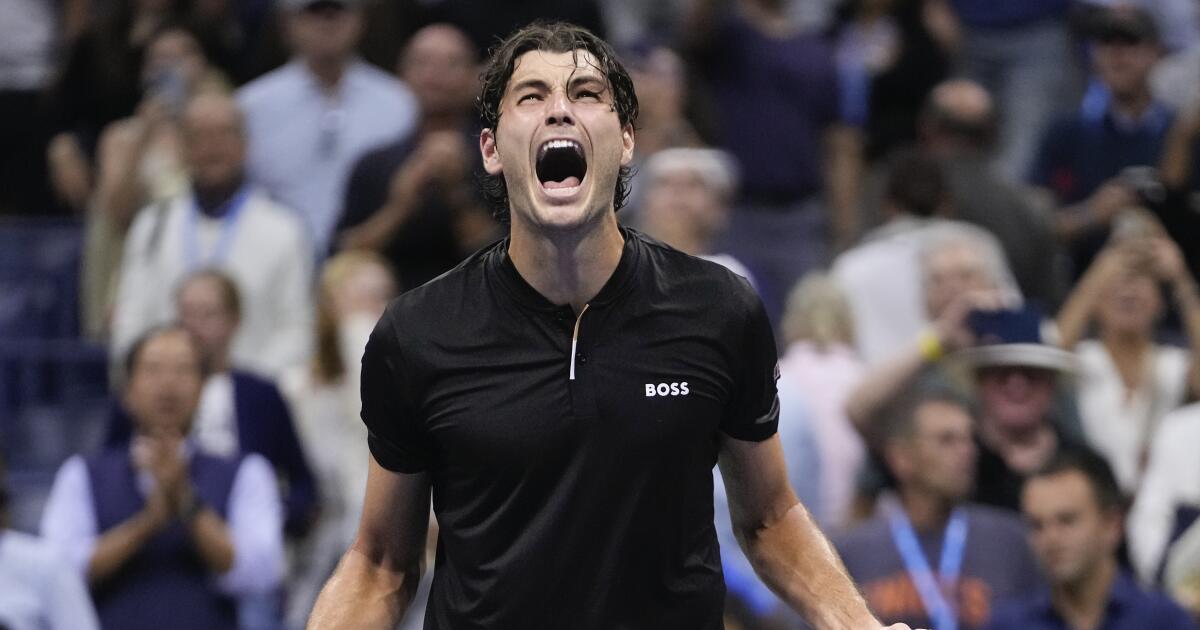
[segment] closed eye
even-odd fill
[[[540,94],[534,93],[528,93],[519,97],[518,104],[530,101],[536,101],[541,99]]]

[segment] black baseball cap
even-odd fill
[[[1091,38],[1102,43],[1118,42],[1137,43],[1158,43],[1160,39],[1158,26],[1151,15],[1143,9],[1130,6],[1118,6],[1099,10],[1094,19]]]

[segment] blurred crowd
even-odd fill
[[[1193,0],[506,0],[0,0],[0,230],[15,217],[61,217],[78,225],[83,245],[78,287],[79,335],[106,347],[111,400],[98,444],[59,463],[34,532],[6,529],[7,495],[0,465],[0,628],[298,628],[358,526],[369,454],[358,412],[358,365],[367,336],[392,297],[437,277],[478,248],[506,235],[479,187],[477,78],[491,44],[534,18],[578,22],[613,42],[633,76],[640,102],[633,186],[622,223],[745,276],[762,296],[779,340],[780,429],[792,483],[882,620],[938,628],[1195,628],[1200,611],[1200,192],[1200,8]],[[727,628],[805,628],[763,585],[737,550],[718,473],[715,512],[728,588]]]

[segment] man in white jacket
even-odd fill
[[[232,346],[232,362],[271,377],[307,356],[311,316],[311,286],[314,254],[302,222],[292,211],[268,199],[264,192],[245,183],[246,140],[242,117],[235,102],[229,97],[209,94],[196,97],[186,106],[181,123],[191,186],[180,197],[141,210],[131,228],[122,263],[111,338],[111,357],[123,357],[133,340],[149,328],[175,319],[174,298],[178,283],[191,272],[208,268],[223,270],[235,280],[245,300],[241,326]]]

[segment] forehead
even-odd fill
[[[930,400],[923,403],[916,409],[915,418],[917,429],[923,431],[938,432],[950,429],[962,429],[966,431],[970,430],[971,419],[967,411],[959,405],[944,400]]]
[[[1025,511],[1032,514],[1042,514],[1065,511],[1076,512],[1095,506],[1088,480],[1078,471],[1069,470],[1061,473],[1031,479],[1027,484],[1023,493],[1022,503]]]
[[[600,65],[594,54],[582,49],[569,52],[553,52],[541,50],[532,50],[521,55],[514,63],[514,68],[508,84],[508,89],[523,82],[534,80],[544,82],[550,85],[565,85],[568,81],[579,78],[593,78],[601,81],[605,81],[605,76],[600,69]]]
[[[138,354],[136,367],[150,363],[159,364],[168,362],[173,363],[185,362],[191,364],[197,363],[197,358],[194,346],[183,331],[169,331],[157,335],[146,341],[144,346]]]

